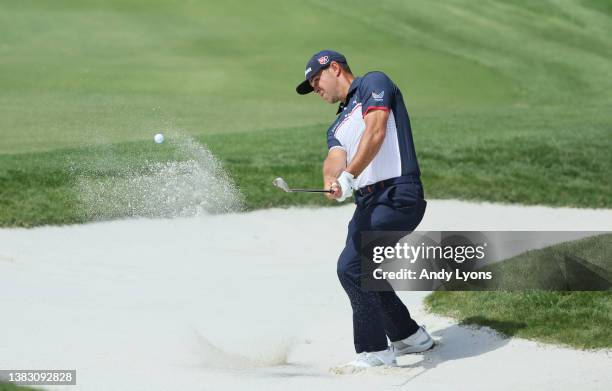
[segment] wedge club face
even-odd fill
[[[283,178],[279,177],[273,181],[273,185],[281,189],[286,192],[291,192],[291,190],[286,183]]]
[[[301,192],[322,193],[331,193],[331,190],[313,189],[291,189],[288,185],[283,178],[279,177],[273,181],[273,185],[281,189],[286,192]]]

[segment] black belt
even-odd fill
[[[388,179],[371,184],[355,190],[358,195],[363,196],[374,192],[378,190],[383,190],[388,187],[398,184],[407,183],[416,183],[420,184],[420,177],[413,175],[405,175],[407,176],[402,176]]]

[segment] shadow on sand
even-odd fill
[[[501,322],[481,317],[472,317],[464,320],[461,325],[453,325],[432,333],[435,340],[435,346],[428,351],[423,353],[420,361],[413,363],[402,363],[407,359],[418,357],[413,355],[398,357],[398,364],[400,368],[413,370],[418,369],[421,370],[396,386],[402,386],[431,369],[435,368],[442,363],[481,355],[495,350],[507,344],[512,336],[519,330],[527,326],[523,323],[506,321]],[[505,335],[487,327],[476,327],[471,324],[485,325],[499,329],[504,330]]]

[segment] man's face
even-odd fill
[[[338,81],[334,69],[336,68],[334,62],[330,66],[318,73],[310,79],[310,83],[313,88],[315,93],[319,95],[323,99],[329,103],[335,103],[339,101],[338,92]]]

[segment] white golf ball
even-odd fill
[[[161,133],[156,133],[154,137],[154,141],[159,144],[163,143],[164,139],[164,135]]]

